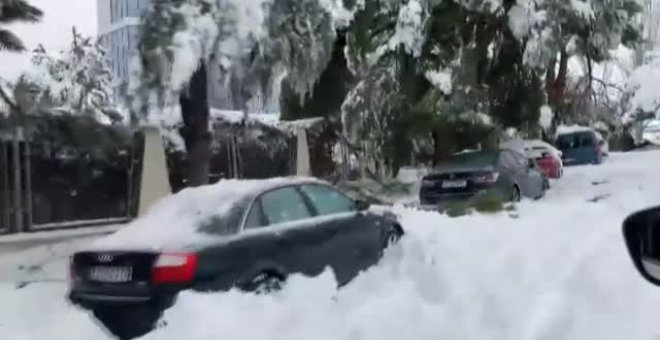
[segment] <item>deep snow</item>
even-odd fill
[[[541,201],[520,203],[515,211],[492,215],[475,215],[453,219],[433,213],[396,207],[408,234],[397,247],[388,253],[382,264],[366,272],[345,288],[336,291],[330,272],[319,278],[292,278],[283,292],[270,296],[260,297],[233,292],[221,294],[183,293],[175,307],[165,313],[166,326],[144,337],[153,340],[192,340],[227,338],[244,340],[281,339],[351,340],[424,339],[491,339],[495,340],[622,339],[651,340],[660,336],[657,317],[660,313],[660,289],[645,282],[636,272],[627,256],[619,225],[628,213],[653,205],[660,205],[660,151],[635,153],[613,154],[603,165],[566,168],[565,175]],[[0,326],[0,339],[106,339],[87,314],[67,305],[63,299],[65,284],[61,282],[34,284],[16,291],[14,279],[0,278]],[[7,270],[1,263],[29,262],[31,255],[0,256],[0,270]],[[61,254],[73,251],[80,243],[56,250]]]

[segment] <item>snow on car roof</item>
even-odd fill
[[[553,151],[558,151],[554,146],[544,141],[540,140],[526,140],[525,143],[525,148],[542,148],[547,149]]]
[[[210,222],[219,217],[228,216],[232,208],[239,202],[246,199],[250,199],[262,192],[285,185],[308,183],[325,183],[317,179],[300,177],[283,177],[263,180],[222,180],[215,184],[194,188],[187,188],[176,194],[164,198],[151,207],[145,215],[138,218],[123,228],[91,245],[92,249],[118,250],[125,249],[142,249],[149,250],[170,249],[175,250],[214,238],[222,237],[221,235],[204,232],[201,227],[206,222]]]
[[[594,129],[590,127],[583,126],[577,125],[561,125],[557,127],[557,135],[574,133],[579,132],[595,131],[594,130]]]

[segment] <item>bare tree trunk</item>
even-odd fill
[[[25,193],[25,207],[26,217],[24,229],[27,231],[32,227],[33,223],[33,207],[32,198],[31,163],[31,147],[30,142],[26,137],[24,147],[24,171]]]
[[[0,191],[2,197],[3,207],[2,205],[3,212],[0,216],[2,219],[0,222],[0,229],[8,229],[10,225],[11,220],[10,211],[11,207],[10,202],[11,202],[10,193],[9,169],[6,167],[0,167],[0,171],[2,182],[2,191]],[[0,160],[1,164],[9,164],[8,146],[0,140]]]
[[[563,47],[560,53],[559,69],[553,82],[548,93],[548,99],[549,103],[557,107],[564,102],[564,97],[567,78],[568,66],[568,54]]]
[[[181,130],[181,134],[185,142],[188,160],[188,185],[193,187],[208,184],[209,179],[211,146],[211,134],[209,131],[209,107],[208,100],[206,64],[202,61],[197,71],[192,75],[188,89],[180,97],[180,102],[183,121],[184,125]]]
[[[13,113],[12,115],[14,123],[12,138],[12,155],[13,177],[13,189],[14,211],[15,218],[12,230],[14,232],[19,232],[23,231],[22,183],[21,165],[20,158],[21,150],[20,143],[21,133],[17,113]]]

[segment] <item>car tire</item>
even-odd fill
[[[521,200],[521,193],[519,188],[518,185],[514,185],[511,192],[510,197],[510,201],[513,202],[520,202]]]
[[[385,239],[384,249],[390,248],[391,247],[397,244],[403,235],[404,234],[403,230],[399,225],[395,225],[390,231],[389,230]]]
[[[591,163],[594,165],[600,165],[602,162],[602,155],[598,155],[595,160]]]
[[[243,290],[247,291],[252,292],[258,295],[269,294],[281,290],[284,284],[285,280],[283,276],[274,272],[270,271],[265,271],[258,274],[251,279],[247,284],[243,285]]]
[[[546,193],[546,192],[550,187],[548,179],[544,179],[544,181],[542,185],[540,194],[534,199],[538,200],[544,197]]]
[[[132,306],[110,306],[93,309],[93,314],[103,325],[111,333],[121,340],[129,340],[139,338],[155,329],[157,320],[159,319],[162,313],[149,306]]]

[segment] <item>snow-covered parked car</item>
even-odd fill
[[[502,149],[462,152],[454,154],[441,164],[432,170],[422,179],[422,183],[419,193],[419,198],[422,208],[444,210],[446,206],[454,202],[467,201],[484,193],[491,193],[506,201],[519,201],[524,197],[535,199],[543,197],[548,187],[548,181],[533,162],[528,159],[525,154],[515,149],[501,148]]]
[[[609,152],[608,142],[603,137],[603,136],[592,128],[577,126],[571,126],[567,127],[562,127],[558,128],[557,137],[555,144],[558,149],[562,152],[562,160],[564,165],[599,164],[601,164],[604,158]]]
[[[539,167],[545,174],[549,178],[561,178],[563,174],[562,152],[557,149],[553,146],[541,140],[524,140],[524,151],[528,158],[535,160]]]
[[[654,145],[660,145],[660,121],[657,122],[659,123],[654,124],[650,124],[644,128],[644,129],[642,133],[642,138],[643,142],[648,143]]]
[[[159,202],[145,215],[119,231],[74,254],[71,260],[71,283],[69,300],[91,311],[113,333],[126,340],[150,332],[163,311],[174,304],[178,293],[183,290],[223,291],[235,288],[247,291],[266,292],[280,287],[290,274],[317,276],[328,267],[332,269],[340,286],[347,283],[363,270],[377,263],[387,247],[398,241],[404,232],[396,217],[388,212],[372,213],[366,203],[353,200],[326,182],[304,178],[280,178],[265,180],[223,180],[216,184],[182,191]]]

